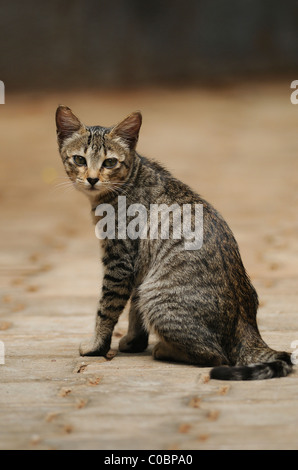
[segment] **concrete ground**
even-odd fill
[[[208,370],[186,365],[154,361],[150,354],[154,339],[145,353],[130,355],[117,352],[117,344],[127,327],[127,314],[123,314],[115,330],[110,358],[81,358],[78,352],[79,343],[92,335],[101,276],[98,246],[91,221],[87,198],[62,184],[66,181],[56,144],[54,117],[56,106],[61,103],[68,105],[87,124],[112,125],[134,110],[140,109],[144,116],[138,151],[159,160],[212,203],[228,221],[239,243],[244,263],[260,296],[259,325],[263,337],[271,347],[298,353],[298,228],[297,209],[298,197],[297,118],[298,108],[290,102],[290,82],[246,84],[237,87],[183,90],[154,90],[123,92],[56,93],[6,96],[6,104],[0,107],[1,159],[0,184],[1,219],[0,258],[1,300],[0,337],[6,353],[0,365],[0,449],[167,449],[297,449],[298,399],[298,370],[286,378],[251,382],[225,382],[208,380]]]

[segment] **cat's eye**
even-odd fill
[[[74,155],[73,158],[73,160],[77,166],[86,166],[87,164],[85,157],[78,155]]]
[[[108,158],[104,160],[102,164],[103,167],[109,169],[113,168],[117,165],[118,161],[117,158]]]

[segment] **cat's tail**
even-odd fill
[[[268,379],[278,377],[284,377],[292,372],[293,366],[290,353],[284,352],[276,352],[274,359],[269,362],[260,362],[247,365],[225,366],[218,366],[213,368],[210,373],[210,378],[221,380],[232,380],[236,381],[247,380],[257,380]]]

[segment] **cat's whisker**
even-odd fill
[[[52,186],[55,186],[64,182],[71,182],[68,176],[59,176],[61,177],[56,177],[51,183]]]
[[[74,189],[74,183],[68,179],[68,181],[60,182],[61,183],[56,183],[55,186],[52,187],[51,190],[52,193],[56,193],[60,190],[64,192],[65,192],[65,190],[70,188],[73,189]]]
[[[65,190],[65,189],[69,187],[70,186],[65,186],[61,187],[55,187],[50,189],[51,193],[57,193],[58,191],[62,191],[61,192]]]
[[[67,194],[72,192],[76,189],[73,187],[68,187],[70,188],[66,188],[64,192],[64,194]]]
[[[69,180],[68,181],[60,182],[61,183],[56,183],[55,187],[56,186],[67,185],[73,184],[73,182]]]

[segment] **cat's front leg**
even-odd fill
[[[108,318],[102,318],[101,314],[97,313],[94,336],[92,340],[86,342],[81,344],[79,350],[81,356],[106,356],[110,348],[112,336],[113,331],[115,323],[111,321],[108,321]]]
[[[79,351],[82,356],[104,356],[109,352],[114,327],[118,320],[121,313],[124,309],[127,302],[131,295],[132,289],[131,275],[127,272],[125,279],[114,271],[111,274],[108,270],[104,276],[102,290],[102,295],[99,303],[99,307],[97,313],[94,337],[92,341],[81,345]]]

